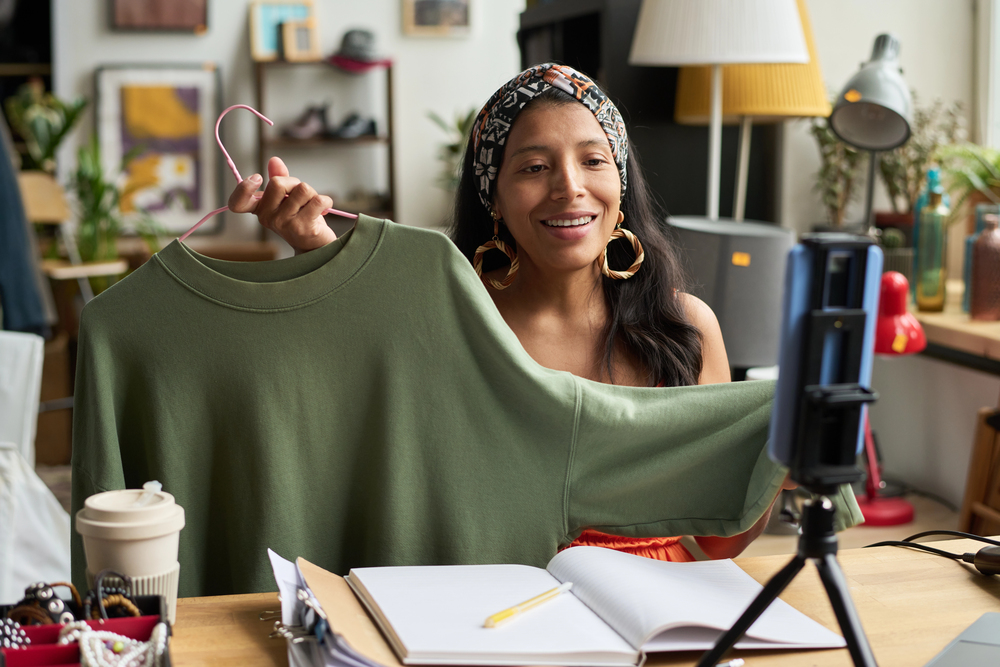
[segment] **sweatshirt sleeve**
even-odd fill
[[[673,388],[596,387],[582,380],[578,428],[568,476],[567,529],[570,539],[586,528],[631,537],[690,535],[734,535],[748,530],[774,501],[788,470],[769,458],[766,447],[775,382],[760,381]],[[859,522],[860,516],[852,493],[846,486],[833,499],[837,509],[837,530]]]
[[[82,318],[78,343],[77,365],[74,395],[72,464],[72,491],[71,512],[74,522],[71,534],[71,561],[73,584],[83,593],[90,587],[86,579],[86,565],[81,538],[75,529],[75,517],[88,496],[108,490],[126,488],[119,447],[115,408],[114,373],[108,362],[114,358],[111,342],[92,326],[93,312],[88,305]]]

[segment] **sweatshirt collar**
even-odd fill
[[[229,307],[242,310],[265,311],[289,310],[307,306],[337,291],[359,273],[374,255],[387,227],[387,221],[361,215],[353,228],[335,241],[323,247],[291,258],[260,262],[231,262],[207,257],[198,253],[176,239],[153,257],[176,280],[189,289],[208,299]]]

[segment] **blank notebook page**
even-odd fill
[[[520,565],[469,566],[358,568],[351,571],[350,578],[361,582],[389,621],[410,656],[440,656],[446,663],[448,656],[492,654],[509,654],[516,645],[519,654],[539,654],[558,653],[565,656],[593,653],[607,654],[610,662],[633,662],[636,651],[571,593],[565,593],[495,628],[483,628],[486,618],[560,585],[546,570]],[[512,655],[508,664],[523,664]]]
[[[576,547],[559,553],[550,563],[548,569],[559,579],[575,580],[582,572],[591,573],[585,585],[575,586],[577,596],[592,606],[602,609],[604,618],[629,641],[649,651],[664,650],[683,650],[689,644],[694,647],[713,642],[718,633],[687,629],[676,640],[663,636],[647,639],[656,628],[667,626],[680,627],[698,625],[725,630],[731,627],[763,587],[730,560],[677,563],[658,561],[596,547]],[[778,598],[751,627],[747,634],[771,644],[793,643],[803,647],[835,647],[845,645],[842,638],[799,612]],[[764,648],[761,643],[745,640],[736,646]],[[594,571],[608,573],[602,577],[593,576]]]

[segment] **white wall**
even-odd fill
[[[934,493],[960,506],[963,498],[978,411],[980,407],[997,406],[1000,395],[1000,377],[919,355],[904,357],[876,357],[872,385],[881,396],[871,409],[871,424],[878,437],[885,472],[889,476],[926,491]]]
[[[959,100],[970,115],[974,106],[975,44],[974,0],[807,0],[821,68],[827,88],[835,96],[861,64],[869,59],[875,37],[882,32],[892,32],[901,40],[900,60],[904,78],[925,105],[938,97],[949,105]],[[786,123],[782,151],[781,197],[778,220],[784,226],[801,232],[808,231],[812,225],[826,222],[826,214],[813,187],[820,160],[815,141],[809,134],[809,120]],[[861,221],[864,192],[862,182],[855,204],[848,211],[848,221]],[[875,210],[891,208],[880,181],[876,188]]]
[[[419,226],[438,226],[447,217],[449,203],[444,192],[434,184],[439,168],[435,150],[444,136],[426,117],[430,109],[449,119],[457,112],[481,106],[495,89],[520,69],[515,35],[524,0],[473,0],[471,35],[460,38],[406,37],[401,30],[400,0],[315,0],[322,52],[335,52],[345,29],[362,26],[376,32],[378,50],[394,59],[394,109],[398,222]],[[209,30],[204,36],[111,32],[107,24],[107,0],[53,0],[54,90],[60,97],[93,96],[95,67],[111,64],[215,62],[221,67],[224,104],[253,103],[253,69],[250,57],[247,14],[248,0],[209,0]],[[278,122],[294,118],[308,103],[333,102],[333,118],[345,116],[353,105],[338,104],[337,73],[323,73],[314,80],[296,70],[299,86],[287,89],[277,87],[270,105]],[[245,177],[256,169],[256,120],[248,113],[235,113],[226,118],[227,148]],[[350,169],[342,157],[297,151],[286,156],[291,166],[313,180],[328,176],[348,178],[367,171]],[[60,154],[60,167],[64,176],[71,169],[77,146],[93,129],[93,116],[88,116]],[[227,238],[250,238],[256,233],[255,222],[249,216],[228,216],[224,233]],[[346,183],[330,183],[328,189],[345,195]],[[315,81],[330,82],[332,88],[316,89]],[[226,189],[236,184],[227,171]],[[378,99],[376,78],[372,95]]]

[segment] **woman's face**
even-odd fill
[[[596,267],[595,261],[603,251],[616,224],[620,221],[620,179],[605,132],[591,112],[580,103],[558,105],[542,103],[520,113],[507,139],[504,157],[497,179],[495,207],[517,243],[518,257],[523,269],[526,263],[544,272],[557,271],[567,272]]]

